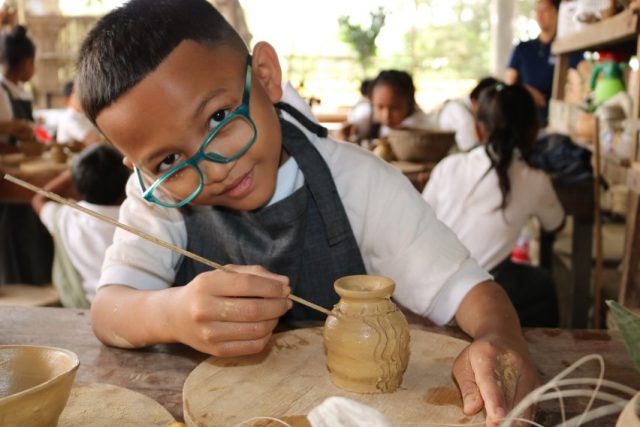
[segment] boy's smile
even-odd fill
[[[109,140],[126,155],[128,162],[138,167],[152,182],[172,167],[195,154],[211,129],[241,104],[245,79],[246,55],[229,46],[221,45],[210,47],[191,41],[184,41],[174,49],[158,67],[99,114],[96,121]],[[281,98],[279,65],[270,45],[258,44],[254,51],[249,113],[257,129],[255,141],[244,155],[226,164],[203,160],[198,164],[204,176],[203,189],[191,203],[205,205],[217,205],[239,210],[253,210],[266,204],[273,194],[281,155],[281,134],[277,115],[273,104]],[[191,193],[192,189],[185,189],[186,194],[175,194],[184,198]]]

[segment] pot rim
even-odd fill
[[[334,290],[342,297],[357,299],[389,298],[395,289],[395,282],[391,279],[385,276],[369,275],[353,275],[341,277],[334,282]]]

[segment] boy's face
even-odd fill
[[[375,121],[381,124],[392,128],[399,126],[404,119],[408,116],[411,108],[410,103],[405,96],[398,93],[391,86],[384,84],[377,84],[372,91],[371,100],[373,107],[373,117]]]
[[[246,55],[228,46],[207,47],[196,42],[187,40],[178,45],[155,70],[98,115],[97,123],[106,136],[126,157],[126,162],[137,166],[151,180],[157,179],[172,166],[194,155],[213,126],[241,104],[245,80]],[[236,160],[226,164],[201,161],[199,166],[205,177],[203,189],[191,203],[199,205],[216,205],[238,210],[252,210],[264,206],[273,195],[281,154],[281,132],[277,114],[273,104],[281,98],[279,67],[277,57],[269,45],[257,47],[254,51],[249,113],[257,129],[256,140],[246,153]],[[270,54],[264,54],[265,49],[271,49]]]

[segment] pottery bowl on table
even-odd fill
[[[0,353],[0,426],[30,426],[35,427],[56,426],[60,415],[65,407],[72,387],[79,364],[78,356],[73,352],[63,349],[50,347],[21,345],[1,345]]]
[[[433,128],[428,129],[406,128],[396,128],[389,131],[388,139],[395,157],[399,160],[420,163],[436,163],[445,157],[455,142],[455,131]]]
[[[17,145],[18,149],[27,157],[34,157],[41,156],[45,150],[46,146],[43,144],[36,142],[28,142],[20,141]]]

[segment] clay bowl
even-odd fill
[[[421,163],[436,163],[446,156],[455,141],[455,131],[432,128],[428,129],[400,128],[390,129],[388,140],[395,156],[398,160]]]
[[[41,156],[45,149],[45,145],[37,142],[22,142],[22,141],[17,144],[19,150],[27,157],[34,157]]]
[[[79,364],[79,360],[76,354],[68,350],[50,347],[10,345],[0,346],[0,416],[0,425],[5,427],[14,426],[30,426],[37,427],[56,426],[60,415],[66,405],[75,377]]]

